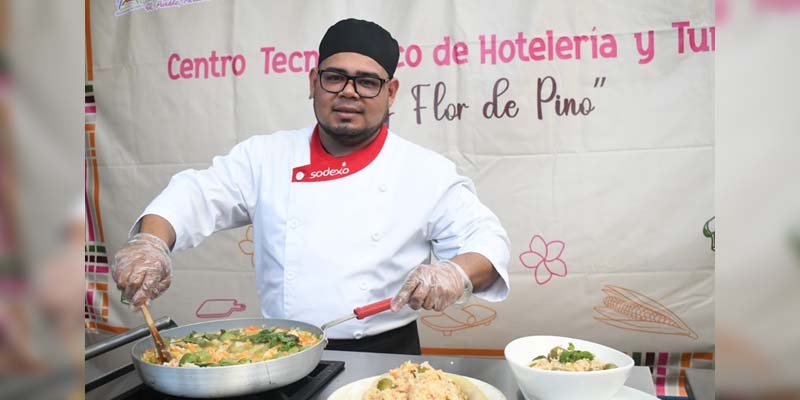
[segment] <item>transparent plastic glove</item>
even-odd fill
[[[445,260],[432,265],[424,264],[417,266],[408,276],[404,284],[398,293],[393,299],[391,307],[393,311],[398,311],[407,304],[411,308],[417,311],[420,307],[429,310],[441,311],[453,304],[461,304],[466,303],[472,293],[473,288],[470,280],[461,267],[449,260]]]
[[[166,243],[156,236],[145,233],[138,233],[131,238],[123,248],[116,253],[112,270],[112,275],[122,293],[122,299],[129,301],[135,309],[144,304],[149,304],[150,300],[155,299],[170,286],[172,274],[172,262],[169,249]]]

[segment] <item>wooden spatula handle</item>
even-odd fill
[[[164,363],[170,361],[171,357],[161,336],[154,323],[150,313],[146,305],[142,305],[141,310],[144,316],[145,320],[147,324],[154,342],[159,360],[159,362]]]

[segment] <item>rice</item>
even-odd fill
[[[466,400],[467,396],[456,383],[443,372],[430,366],[428,362],[418,364],[407,361],[398,368],[393,369],[381,376],[363,396],[361,400]]]
[[[543,358],[531,362],[530,366],[536,368],[544,370],[561,371],[578,371],[582,372],[587,371],[594,371],[607,369],[606,367],[607,363],[597,360],[591,360],[591,361],[584,359],[578,360],[574,362],[562,363],[557,360],[550,360]]]
[[[559,346],[552,348],[548,354],[538,356],[529,363],[530,367],[543,370],[556,371],[570,371],[577,372],[596,371],[617,368],[616,364],[603,362],[596,359],[594,354],[590,352],[576,349],[573,343],[569,343],[567,348]]]

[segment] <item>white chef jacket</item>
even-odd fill
[[[301,320],[318,326],[352,312],[353,308],[394,296],[413,267],[430,260],[431,252],[439,259],[449,259],[461,253],[476,252],[490,260],[500,277],[494,284],[473,295],[488,301],[502,301],[509,292],[507,266],[509,259],[508,238],[497,217],[478,200],[471,180],[458,174],[454,164],[439,154],[414,144],[390,132],[385,125],[372,143],[348,156],[336,158],[324,151],[314,125],[301,130],[254,136],[236,145],[228,155],[215,157],[210,168],[203,170],[186,170],[173,176],[168,186],[141,214],[157,214],[171,223],[177,235],[174,251],[191,248],[216,231],[253,224],[254,260],[257,286],[263,317]],[[326,336],[336,339],[360,339],[402,326],[416,319],[419,312],[406,307],[397,313],[389,311],[361,320],[352,320],[329,329]],[[130,232],[138,232],[138,221]]]

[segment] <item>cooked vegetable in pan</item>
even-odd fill
[[[164,338],[173,360],[163,365],[177,367],[212,367],[244,364],[274,359],[299,352],[318,343],[320,339],[317,335],[299,329],[271,328],[255,326],[251,326],[244,328],[227,330],[223,329],[213,333],[204,333],[192,332],[182,338]],[[159,365],[157,354],[154,349],[147,349],[142,356],[143,361]]]

